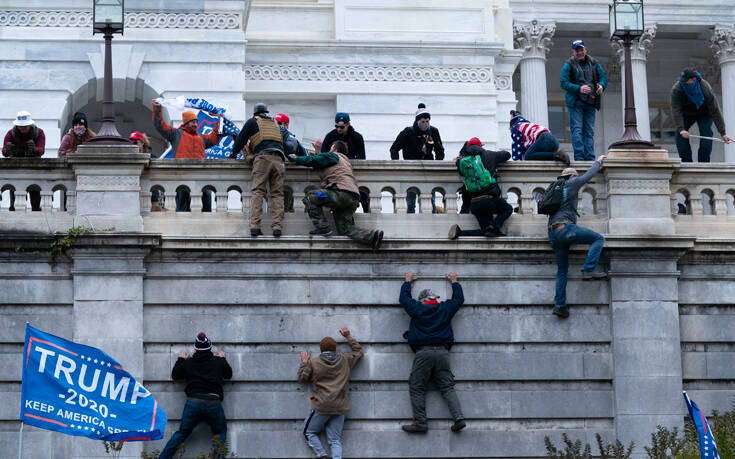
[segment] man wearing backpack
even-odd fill
[[[466,142],[460,152],[460,157],[456,159],[456,165],[466,187],[470,200],[470,211],[478,221],[481,229],[467,230],[461,230],[457,223],[451,226],[448,237],[453,240],[460,236],[505,236],[501,229],[505,221],[509,218],[513,211],[512,206],[502,198],[500,188],[497,182],[497,166],[511,158],[510,153],[505,151],[492,151],[483,149],[481,141],[475,137]]]
[[[586,259],[582,268],[583,280],[595,280],[607,278],[607,273],[595,271],[604,243],[604,237],[589,229],[576,225],[578,215],[577,211],[579,190],[601,169],[605,155],[600,155],[584,175],[579,178],[576,169],[570,168],[564,169],[556,181],[549,186],[538,204],[538,211],[549,215],[548,226],[548,237],[557,261],[556,291],[552,313],[562,318],[567,318],[569,313],[566,301],[566,288],[569,263],[568,258],[569,247],[573,244],[591,244]]]

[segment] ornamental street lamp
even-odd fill
[[[622,139],[610,145],[609,148],[639,149],[646,149],[657,148],[650,142],[642,139],[637,129],[631,60],[631,44],[634,39],[640,37],[644,31],[643,0],[613,0],[613,4],[609,6],[610,40],[622,39],[624,48],[625,71],[624,75],[625,93],[624,123],[625,129]]]
[[[113,33],[123,33],[124,19],[124,0],[93,0],[93,35],[97,33],[103,33],[105,41],[104,86],[104,94],[102,110],[103,123],[97,135],[86,143],[111,144],[130,144],[129,140],[121,137],[115,126],[115,116],[113,100],[112,77],[111,44]]]

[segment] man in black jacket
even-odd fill
[[[468,192],[470,200],[470,211],[478,221],[481,229],[469,230],[461,230],[457,224],[452,225],[448,235],[449,239],[455,239],[460,236],[505,236],[501,229],[505,221],[509,218],[513,211],[512,207],[502,196],[500,188],[496,181],[484,189],[474,192]],[[485,169],[495,178],[497,177],[497,166],[511,158],[510,153],[505,151],[492,151],[483,149],[481,141],[477,138],[471,138],[460,151],[460,157],[456,159],[456,164],[461,176],[460,161],[469,156],[479,156]]]
[[[232,379],[232,369],[226,360],[224,351],[219,351],[215,357],[211,350],[211,342],[204,332],[200,332],[196,338],[194,346],[194,353],[190,359],[185,351],[180,352],[171,374],[173,380],[186,380],[185,392],[187,399],[181,418],[181,423],[178,431],[174,433],[161,453],[158,459],[172,459],[180,444],[186,440],[198,423],[205,422],[210,426],[213,435],[219,436],[219,441],[226,442],[227,427],[226,420],[221,403],[223,399],[223,379]]]
[[[335,122],[334,129],[327,134],[322,142],[316,141],[315,148],[318,144],[322,153],[330,151],[334,141],[340,140],[347,143],[348,149],[347,159],[366,159],[365,152],[364,140],[361,134],[356,131],[350,124],[350,117],[348,113],[342,112],[338,112],[335,116]]]
[[[399,298],[400,303],[411,318],[407,335],[408,342],[415,354],[412,370],[409,379],[409,390],[413,413],[414,423],[401,426],[406,433],[424,433],[428,430],[425,401],[426,390],[429,380],[433,379],[449,408],[450,413],[454,421],[451,430],[457,432],[466,427],[460,403],[454,388],[455,384],[449,361],[449,350],[454,342],[451,320],[464,302],[462,287],[457,281],[456,273],[451,272],[445,276],[452,286],[452,299],[438,303],[439,296],[430,289],[425,289],[420,292],[418,301],[411,298],[411,287],[416,278],[411,272],[406,272]]]
[[[394,142],[390,148],[391,160],[399,160],[399,151],[403,150],[403,160],[442,160],[444,157],[444,149],[439,131],[436,127],[430,125],[430,114],[424,103],[420,103],[416,112],[413,125],[405,128],[399,133]],[[415,213],[416,193],[408,190],[406,197],[407,209],[407,213]],[[432,213],[437,213],[434,197],[432,194]]]

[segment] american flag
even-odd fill
[[[540,125],[531,122],[519,116],[518,120],[511,129],[512,147],[512,160],[522,160],[526,151],[536,140],[541,133],[548,131],[548,129]]]
[[[683,395],[685,399],[690,416],[696,428],[699,437],[700,453],[701,459],[721,459],[715,443],[714,437],[706,418],[696,404],[689,398],[687,393],[684,390]]]
[[[233,122],[226,118],[222,117],[223,131],[224,135],[225,134],[236,136],[240,133],[240,130]]]

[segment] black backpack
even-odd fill
[[[548,186],[544,193],[538,198],[537,202],[538,214],[552,215],[556,213],[564,202],[567,200],[567,195],[566,178],[559,178]]]

